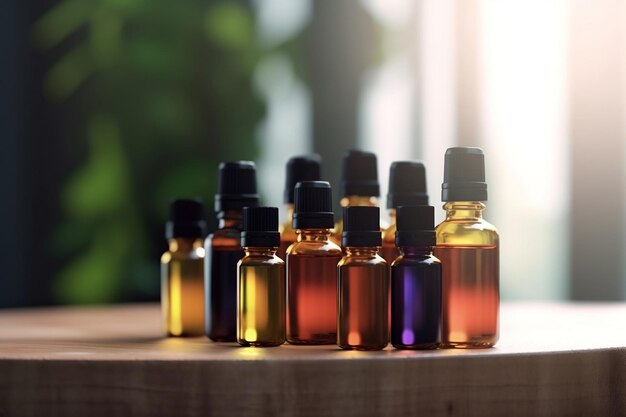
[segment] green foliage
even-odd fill
[[[85,160],[68,179],[60,193],[60,203],[65,217],[50,241],[56,254],[67,262],[54,281],[53,292],[58,301],[70,303],[100,303],[135,298],[156,297],[159,286],[157,253],[164,247],[162,231],[170,198],[201,195],[209,208],[215,188],[217,163],[227,159],[253,159],[257,152],[252,138],[265,108],[251,86],[252,72],[264,52],[255,42],[254,18],[244,3],[230,1],[184,0],[173,2],[154,0],[63,0],[42,16],[33,29],[33,42],[52,53],[67,50],[51,67],[44,81],[44,89],[73,125],[71,139],[76,149],[85,149]]]

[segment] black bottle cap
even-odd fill
[[[280,235],[278,231],[278,208],[274,207],[245,207],[243,210],[243,226],[241,234],[241,243],[242,247],[278,247],[280,244]]]
[[[442,201],[487,201],[487,185],[485,181],[485,169],[484,154],[481,148],[465,147],[454,147],[448,149],[445,154],[444,181],[442,184]]]
[[[167,240],[180,237],[193,238],[203,238],[206,234],[206,223],[203,214],[203,205],[201,201],[196,199],[175,199],[170,205],[169,217],[166,223],[166,230],[165,235]]]
[[[401,206],[397,208],[396,217],[397,222],[396,243],[397,247],[408,246],[431,246],[435,245],[436,241],[434,219],[434,208],[431,206]]]
[[[404,205],[428,205],[428,199],[425,167],[423,163],[415,161],[395,161],[390,165],[389,185],[389,189],[387,197],[387,208],[392,209]]]
[[[378,207],[364,206],[350,206],[343,209],[343,217],[344,221],[342,237],[342,246],[347,247],[373,247],[382,245],[382,234],[380,228],[380,210]]]
[[[321,179],[321,159],[319,155],[314,154],[312,155],[291,157],[286,166],[286,179],[284,195],[284,200],[286,204],[294,204],[294,188],[297,183],[303,181],[316,181]]]
[[[256,173],[256,168],[254,162],[248,161],[238,161],[236,162],[224,162],[220,164],[219,168],[218,189],[215,198],[215,211],[218,212],[229,210],[241,210],[245,207],[256,207],[258,204],[259,196],[257,192]]]
[[[332,192],[330,184],[325,181],[303,181],[296,184],[294,191],[294,212],[292,226],[295,229],[329,229],[334,227],[334,215],[332,207]]]
[[[376,155],[374,153],[355,150],[350,150],[345,155],[342,162],[342,196],[373,196],[378,197],[380,194],[380,188],[378,180],[377,165]]]

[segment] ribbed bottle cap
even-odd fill
[[[387,208],[392,209],[404,205],[428,205],[428,199],[425,167],[423,163],[415,161],[395,161],[390,165],[389,185],[389,189],[387,197]]]
[[[180,237],[197,238],[203,238],[206,233],[206,224],[203,213],[203,205],[201,201],[197,199],[175,199],[170,205],[168,221],[166,223],[166,230],[165,235],[167,240]]]
[[[286,168],[286,179],[284,195],[284,200],[286,204],[294,204],[294,188],[297,183],[303,181],[316,181],[321,179],[321,159],[319,155],[315,154],[312,155],[292,157],[287,163]]]
[[[219,212],[227,210],[240,210],[247,206],[254,207],[258,205],[259,196],[257,192],[256,169],[254,162],[248,161],[239,161],[235,162],[222,162],[219,167],[218,188],[215,198],[215,211]]]
[[[373,196],[378,197],[380,194],[380,188],[378,180],[377,165],[376,155],[374,153],[355,150],[350,150],[345,155],[342,162],[342,196]]]
[[[487,201],[487,185],[485,181],[485,169],[484,154],[481,148],[463,147],[454,147],[447,150],[445,155],[444,180],[442,184],[442,201]]]
[[[382,245],[382,236],[380,228],[380,211],[378,207],[364,206],[350,206],[343,209],[343,220],[344,222],[342,236],[342,246],[363,247],[373,247]]]
[[[278,247],[280,244],[280,235],[278,231],[278,208],[274,207],[247,207],[243,209],[243,226],[241,234],[241,243],[242,247]]]
[[[432,246],[436,243],[434,219],[434,208],[431,206],[401,206],[397,208],[396,215],[397,224],[396,241],[396,246]]]
[[[334,227],[334,216],[332,206],[332,192],[330,184],[325,181],[304,181],[296,184],[294,191],[294,212],[292,226],[295,229],[313,229],[317,228],[324,229],[328,229]]]

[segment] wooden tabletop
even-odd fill
[[[159,305],[150,304],[92,308],[56,308],[13,310],[0,310],[0,416],[173,416],[177,415],[286,416],[479,416],[551,416],[558,415],[605,416],[626,416],[626,304],[504,303],[501,312],[501,339],[495,348],[484,350],[399,351],[392,348],[379,352],[343,351],[333,346],[319,347],[282,346],[275,348],[242,348],[235,344],[215,344],[204,338],[162,338]]]

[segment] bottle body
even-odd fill
[[[481,215],[486,205],[479,202],[450,202],[443,205],[447,212],[447,217],[436,229],[437,244],[434,251],[435,256],[442,261],[443,297],[442,345],[446,347],[465,348],[482,348],[494,346],[498,339],[499,317],[499,237],[496,228],[484,220]]]
[[[286,256],[287,250],[291,244],[295,243],[297,239],[296,231],[292,227],[292,221],[294,208],[292,203],[287,206],[287,218],[284,223],[281,224],[279,229],[280,235],[280,245],[277,252],[277,256],[282,259],[286,260]]]
[[[205,310],[205,334],[212,340],[218,342],[236,342],[237,296],[237,265],[240,259],[244,257],[244,252],[240,244],[241,222],[241,212],[238,213],[229,213],[227,217],[220,219],[220,228],[206,238],[205,243],[205,297],[206,301]]]
[[[391,221],[389,226],[383,230],[382,235],[382,244],[381,255],[386,261],[390,266],[393,262],[400,254],[395,242],[395,237],[397,229],[396,224],[396,210],[392,208],[389,212]]]
[[[276,254],[276,248],[248,248],[244,257],[238,263],[238,293],[237,338],[238,343],[244,346],[255,346],[260,347],[279,346],[286,341],[285,320],[286,288],[285,275],[285,264]]]
[[[389,272],[388,265],[384,259],[377,254],[377,248],[355,248],[347,247],[345,255],[338,264],[337,303],[338,314],[337,321],[337,345],[344,349],[367,350],[379,350],[384,348],[388,343],[389,338],[388,315]]]
[[[337,335],[337,317],[336,313],[337,293],[337,264],[341,258],[341,248],[329,240],[331,232],[327,229],[306,229],[297,231],[299,239],[289,247],[287,254],[287,341],[292,344],[335,344]]]
[[[190,238],[174,238],[169,240],[169,249],[161,258],[161,297],[162,313],[165,333],[169,336],[201,336],[204,332],[204,289],[203,266],[205,252],[202,246],[202,239]]]
[[[440,261],[432,255],[432,247],[404,247],[400,256],[393,263],[391,269],[391,299],[392,309],[391,342],[393,346],[399,349],[436,349],[441,342],[442,308],[442,270]]]

